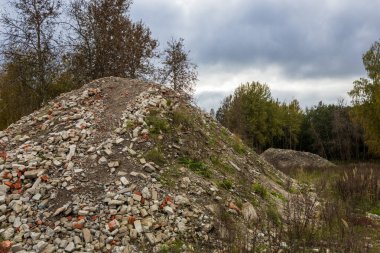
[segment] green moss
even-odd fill
[[[258,195],[262,198],[265,199],[267,199],[268,195],[268,191],[262,184],[258,183],[254,183],[252,186],[252,190]]]
[[[211,177],[211,172],[208,167],[207,164],[201,161],[195,161],[189,158],[183,157],[179,159],[179,163],[184,165],[186,166],[195,173],[204,177],[209,178]]]
[[[228,190],[232,189],[233,185],[232,181],[231,181],[227,179],[223,179],[223,180],[218,183],[218,184],[220,187],[225,189]]]
[[[147,160],[155,163],[156,164],[161,166],[165,164],[166,161],[164,156],[160,149],[159,148],[155,148],[151,150],[150,150],[144,155]]]

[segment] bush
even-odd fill
[[[207,178],[210,178],[211,176],[211,172],[208,168],[207,164],[204,163],[200,161],[194,161],[188,158],[187,158],[184,157],[179,159],[180,164],[186,165],[188,168],[197,174],[203,176]]]
[[[265,199],[268,197],[268,192],[266,188],[262,185],[259,183],[254,183],[252,186],[253,191],[262,198]]]
[[[230,180],[226,179],[222,179],[224,180],[220,181],[218,185],[223,188],[227,190],[230,190],[233,186],[233,184]]]
[[[374,206],[377,205],[380,200],[380,177],[379,173],[375,173],[374,169],[357,169],[355,168],[350,171],[342,173],[344,174],[340,178],[336,179],[334,186],[337,193],[340,198],[345,201],[349,203],[355,208],[359,208],[365,211]]]
[[[154,162],[156,164],[161,166],[165,164],[166,161],[164,156],[160,149],[159,148],[155,148],[155,149],[150,150],[145,154],[145,158],[149,161]]]
[[[173,112],[173,123],[176,125],[181,125],[187,127],[191,126],[192,120],[192,115],[188,112],[186,108],[182,107],[178,108]]]
[[[163,133],[168,132],[169,128],[169,124],[167,120],[166,119],[156,115],[151,115],[146,117],[145,121],[148,125],[150,128],[150,130],[149,130],[151,134],[159,134]]]

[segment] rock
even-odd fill
[[[173,209],[169,206],[165,206],[163,209],[167,214],[171,215],[175,214],[174,213]]]
[[[98,161],[99,164],[107,164],[107,158],[103,156],[104,157],[101,157]]]
[[[134,224],[133,222],[135,230],[139,233],[142,233],[143,231],[141,224],[142,223],[138,220],[136,220],[135,222],[134,220]]]
[[[26,171],[24,174],[24,177],[28,179],[32,179],[36,178],[44,173],[44,170],[28,170],[30,171]]]
[[[75,249],[75,244],[73,242],[69,242],[67,246],[65,247],[65,251],[68,252],[73,252]]]
[[[146,172],[151,173],[155,172],[157,170],[149,163],[145,163],[143,167]]]
[[[151,245],[155,245],[156,241],[154,236],[153,233],[146,233],[145,235]]]
[[[13,228],[9,228],[7,229],[1,234],[3,238],[3,239],[8,240],[12,239],[13,235],[15,234],[15,230]]]
[[[82,231],[83,237],[85,242],[87,243],[91,243],[93,239],[92,240],[92,235],[90,230],[86,228],[85,227]]]
[[[108,163],[108,167],[111,168],[119,167],[119,162],[117,161],[113,161]]]
[[[192,181],[188,178],[190,177],[185,177],[181,179],[181,188],[188,188],[191,182]]]
[[[127,177],[121,177],[120,180],[123,185],[128,185],[130,182],[125,178]]]
[[[256,221],[258,220],[258,216],[256,212],[256,211],[251,203],[247,202],[242,205],[242,207],[241,212],[245,220],[249,222],[252,221]]]

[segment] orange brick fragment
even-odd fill
[[[41,178],[41,180],[47,182],[49,178],[47,175],[43,175],[39,178]]]

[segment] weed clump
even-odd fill
[[[160,149],[159,148],[155,148],[150,150],[145,154],[145,158],[149,161],[154,162],[156,164],[161,166],[165,164],[166,161],[164,156]]]
[[[159,134],[168,132],[170,128],[169,125],[168,121],[164,118],[161,117],[157,115],[148,115],[150,116],[146,117],[145,121],[148,125],[150,128],[149,132],[152,134]]]
[[[233,185],[232,181],[227,179],[223,179],[223,180],[218,183],[218,184],[220,187],[225,189],[228,190],[232,189]]]
[[[179,159],[179,163],[182,164],[186,166],[195,173],[204,177],[209,178],[211,177],[211,172],[208,167],[204,162],[200,161],[195,161],[189,158],[183,157]]]
[[[253,191],[262,198],[265,199],[267,198],[269,194],[268,195],[268,190],[261,184],[257,182],[258,183],[254,183],[252,186]]]

